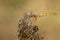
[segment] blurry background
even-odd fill
[[[34,15],[35,14],[39,14],[38,15],[41,13],[49,13],[49,12],[53,13],[57,13],[57,15],[55,16],[41,17],[37,19],[36,23],[39,27],[39,31],[40,33],[44,38],[44,40],[60,40],[60,0],[0,0],[0,40],[17,40],[17,25],[18,21],[22,16],[23,18],[24,12],[24,11],[28,11],[33,10]],[[24,10],[25,9],[27,10]]]

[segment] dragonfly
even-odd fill
[[[49,16],[54,16],[58,14],[56,13],[50,13],[52,12],[45,13],[41,13],[38,15],[34,14],[32,12],[26,13],[25,12],[25,16],[28,17],[28,16],[31,17],[35,18],[36,21],[38,17],[42,17]]]

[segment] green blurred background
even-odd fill
[[[35,24],[37,24],[39,27],[39,32],[43,37],[44,35],[44,40],[60,40],[60,0],[0,0],[0,40],[17,40],[17,25],[18,21],[22,16],[23,18],[24,12],[33,10],[33,14],[37,14],[38,15],[41,13],[49,13],[49,12],[53,13],[57,13],[57,15],[53,16],[42,17],[38,18]],[[24,9],[25,9],[25,10],[24,11]]]

